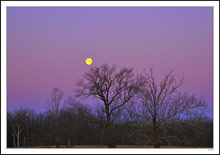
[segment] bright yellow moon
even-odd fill
[[[85,62],[86,62],[87,65],[91,65],[92,63],[92,59],[91,58],[87,58]]]

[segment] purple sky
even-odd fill
[[[185,82],[181,90],[204,97],[209,105],[208,111],[212,116],[213,98],[213,65],[213,9],[210,7],[176,7],[172,8],[168,7],[161,8],[157,7],[110,8],[104,7],[100,8],[94,7],[66,7],[66,8],[8,7],[7,13],[7,100],[8,110],[12,110],[21,106],[35,109],[39,111],[46,109],[46,102],[52,89],[57,87],[65,91],[65,97],[72,94],[76,82],[90,67],[103,64],[103,63],[116,64],[121,67],[134,67],[136,71],[140,71],[144,68],[148,69],[154,67],[156,76],[160,77],[170,70],[174,69],[177,78],[185,77]],[[85,64],[85,59],[90,56],[93,60],[93,64],[89,66]]]

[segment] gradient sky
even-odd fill
[[[115,64],[121,67],[134,67],[135,71],[140,71],[144,68],[148,69],[154,67],[156,76],[160,77],[170,70],[174,70],[177,78],[185,77],[185,82],[181,89],[187,92],[200,96],[205,97],[209,106],[208,111],[212,116],[213,98],[213,18],[213,8],[209,7],[126,7],[111,8],[111,7],[60,7],[55,8],[51,7],[7,7],[7,102],[8,110],[13,110],[22,106],[41,111],[46,108],[46,102],[52,89],[56,86],[65,92],[65,97],[72,94],[76,83],[89,68],[96,65],[100,65],[104,63],[111,64]],[[89,66],[85,64],[85,59],[90,56],[93,60],[93,64]]]

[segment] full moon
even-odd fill
[[[85,62],[86,62],[87,65],[91,65],[92,63],[92,59],[91,58],[87,58]]]

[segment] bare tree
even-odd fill
[[[25,148],[26,144],[26,140],[29,134],[29,128],[30,120],[34,112],[32,111],[34,110],[25,109],[21,108],[21,109],[15,111],[9,115],[8,114],[9,119],[9,123],[11,127],[13,132],[12,131],[13,143],[14,147],[19,147],[21,146],[20,141],[21,143],[21,135],[23,138],[23,145]]]
[[[129,102],[129,101],[134,95],[134,86],[133,73],[133,69],[127,68],[123,68],[118,72],[117,73],[117,68],[114,64],[112,67],[105,64],[98,67],[92,67],[89,71],[85,73],[84,78],[84,79],[79,80],[77,84],[78,88],[76,92],[77,92],[77,96],[89,97],[91,96],[96,98],[102,101],[105,107],[106,121],[107,119],[106,126],[106,131],[107,143],[108,147],[113,147],[112,144],[110,134],[111,116],[112,112],[121,107],[125,104]]]
[[[48,103],[49,108],[49,112],[54,116],[55,120],[54,119],[55,129],[55,135],[56,133],[55,141],[56,147],[58,147],[59,139],[57,131],[58,133],[58,119],[59,109],[61,102],[62,99],[64,95],[64,93],[61,89],[57,88],[54,88],[51,92],[50,97]]]
[[[64,133],[62,138],[65,137],[64,139],[67,140],[67,147],[71,147],[71,144],[77,145],[77,136],[79,131],[77,130],[80,126],[80,122],[82,122],[85,120],[78,118],[79,112],[82,106],[82,108],[83,108],[82,104],[73,97],[71,96],[69,96],[64,102],[64,106],[62,109],[60,117],[60,123],[62,126]],[[86,109],[83,113],[84,114],[86,113]]]
[[[49,101],[48,102],[49,110],[53,113],[54,113],[56,117],[58,117],[59,107],[61,103],[61,101],[64,95],[64,92],[60,89],[58,88],[54,88],[51,92]]]
[[[146,73],[144,70],[144,74],[138,75],[137,79],[138,83],[137,91],[138,89],[140,100],[141,98],[142,107],[140,108],[141,112],[141,117],[148,121],[152,123],[153,129],[153,134],[152,138],[154,147],[156,148],[160,147],[160,138],[158,134],[158,130],[164,126],[162,125],[169,121],[175,120],[178,116],[183,115],[182,116],[191,114],[200,108],[205,108],[206,104],[204,100],[193,95],[189,95],[185,93],[180,93],[178,90],[183,83],[184,79],[178,81],[172,71],[165,75],[162,81],[158,84],[155,79],[152,68],[150,69],[150,73]]]

